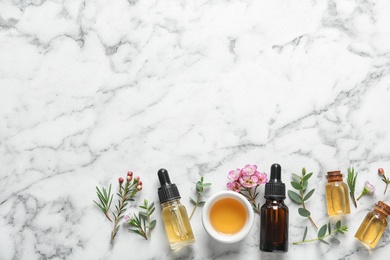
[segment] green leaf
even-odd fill
[[[149,210],[154,207],[154,202],[152,202],[148,208]]]
[[[158,221],[154,220],[152,222],[151,220],[150,227],[148,228],[152,229],[156,226],[156,222]]]
[[[313,194],[315,190],[316,189],[313,189],[307,193],[304,197],[304,201],[307,201]]]
[[[302,190],[302,185],[301,187],[300,183],[293,181],[292,180],[291,185],[292,187],[298,190]]]
[[[325,236],[327,229],[327,224],[324,224],[320,229],[318,232],[318,238],[321,238]]]
[[[204,183],[203,186],[204,188],[207,187],[211,186],[213,184],[209,183]]]
[[[205,203],[205,201],[200,201],[198,204],[198,206],[203,206]]]
[[[313,172],[310,173],[304,176],[303,181],[308,181],[313,174]]]
[[[202,191],[203,191],[202,185],[200,181],[199,180],[196,184],[196,190],[201,192]]]
[[[305,191],[307,189],[308,185],[308,181],[303,181],[302,190]]]
[[[309,217],[311,215],[310,211],[306,210],[308,209],[302,208],[298,208],[298,211],[301,216],[305,217]]]
[[[148,218],[148,215],[144,212],[139,212],[139,217],[142,218]]]
[[[192,202],[195,206],[196,205],[196,201],[190,197],[191,204]]]
[[[308,229],[306,225],[305,230],[303,236],[302,242],[303,241],[306,239]]]
[[[154,208],[150,210],[148,214],[149,216],[152,215],[155,210],[155,208]]]
[[[330,244],[326,241],[322,239],[319,239],[319,241],[325,244],[329,245]]]
[[[288,190],[288,194],[291,199],[296,202],[300,204],[302,203],[302,200],[300,195],[295,192],[291,190]]]
[[[339,229],[341,226],[341,222],[339,219],[336,224],[336,229]]]
[[[301,181],[301,177],[299,175],[292,173],[293,178],[292,179],[297,182],[300,182]]]
[[[329,236],[331,233],[331,226],[329,221],[328,223],[328,228]]]

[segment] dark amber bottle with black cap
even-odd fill
[[[269,182],[265,186],[265,193],[264,197],[266,200],[265,204],[261,208],[260,242],[260,250],[268,252],[288,252],[288,238],[289,216],[289,208],[284,204],[284,200],[286,197],[285,184],[281,180],[281,167],[278,163],[271,166],[271,174]]]
[[[158,172],[158,176],[161,186],[158,190],[158,194],[160,202],[162,209],[162,217],[166,233],[171,249],[174,250],[182,248],[184,246],[192,244],[195,242],[194,236],[185,207],[180,203],[180,195],[178,189],[176,185],[171,183],[167,170],[161,168]]]

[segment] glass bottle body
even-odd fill
[[[189,220],[186,209],[180,202],[178,198],[174,200],[165,202],[161,204],[162,208],[162,218],[169,243],[172,250],[175,250],[187,245],[192,244],[195,242],[194,236]]]
[[[374,249],[378,242],[381,237],[387,226],[387,218],[382,215],[374,211],[375,212],[369,212],[361,224],[355,235],[356,238],[365,244]]]
[[[342,215],[349,214],[350,212],[350,207],[348,193],[348,188],[346,184],[344,182],[340,181],[333,181],[335,182],[331,182],[327,183],[326,188],[326,195],[327,211],[329,216],[336,215]]]
[[[289,210],[282,200],[267,199],[265,204],[261,208],[261,214],[260,237],[260,250],[268,252],[288,252],[288,242]]]

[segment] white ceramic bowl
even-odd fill
[[[241,240],[247,236],[252,227],[254,218],[254,213],[251,205],[247,199],[242,195],[236,192],[230,191],[222,191],[213,195],[208,199],[203,207],[202,218],[202,222],[205,229],[208,234],[215,239],[220,242],[228,244],[237,242]],[[240,231],[236,233],[231,235],[227,235],[219,232],[214,229],[211,223],[209,218],[210,212],[211,207],[218,201],[226,198],[230,198],[234,199],[239,202],[243,205],[246,211],[247,218],[244,227]]]

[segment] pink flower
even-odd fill
[[[384,176],[385,173],[383,168],[379,168],[378,170],[378,174],[381,176]]]
[[[235,181],[227,183],[227,186],[228,190],[234,191],[236,192],[240,192],[241,188],[241,186],[239,182]]]
[[[256,174],[258,179],[258,183],[257,183],[258,185],[263,184],[268,182],[267,175],[266,173],[261,173],[256,171],[256,173],[254,174]]]
[[[228,179],[232,180],[233,181],[239,180],[237,179],[239,178],[241,174],[241,170],[237,168],[238,169],[232,170],[228,173]]]
[[[361,194],[357,199],[358,201],[363,195],[367,194],[371,195],[373,194],[375,190],[375,186],[370,183],[368,182],[370,181],[365,181],[365,184],[363,190]]]
[[[245,187],[250,188],[254,187],[258,185],[259,179],[257,175],[242,175],[239,179],[240,184]]]
[[[129,215],[125,215],[123,218],[123,222],[126,223],[128,223],[131,219]]]
[[[256,165],[252,165],[252,166],[248,164],[242,169],[242,174],[247,175],[252,175],[257,171],[257,167]]]

